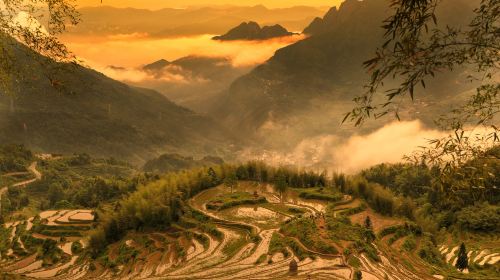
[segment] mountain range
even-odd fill
[[[153,78],[135,83],[127,82],[134,85],[153,89],[158,91],[177,104],[203,114],[207,113],[222,92],[227,89],[232,82],[252,69],[251,66],[243,66],[235,67],[232,63],[231,59],[224,57],[189,56],[170,61],[162,59],[143,66],[140,70],[145,72]],[[169,77],[176,77],[176,80],[169,79]]]
[[[261,5],[250,7],[227,6],[215,7],[192,7],[184,9],[177,9],[169,8],[155,11],[129,8],[115,8],[106,6],[98,7],[83,7],[79,9],[83,19],[80,24],[70,30],[70,35],[88,35],[93,36],[140,33],[146,33],[152,36],[183,36],[205,34],[221,34],[242,22],[255,21],[267,25],[280,24],[286,28],[293,31],[301,30],[310,23],[312,19],[324,13],[323,8],[301,6],[286,8],[269,9]]]
[[[379,25],[390,13],[385,0],[347,0],[338,8],[331,8],[323,18],[314,20],[304,31],[310,37],[277,51],[270,60],[254,69],[235,69],[226,58],[190,56],[173,61],[159,60],[140,69],[157,78],[169,73],[187,78],[187,87],[153,81],[145,86],[161,91],[165,95],[190,109],[175,104],[158,92],[115,81],[95,71],[79,66],[60,64],[42,58],[44,65],[37,64],[23,47],[19,46],[16,51],[23,62],[18,64],[20,73],[34,73],[16,86],[18,94],[0,96],[0,142],[24,143],[36,151],[59,153],[83,152],[101,156],[111,156],[141,164],[147,160],[165,153],[184,153],[195,156],[222,155],[238,148],[239,139],[249,139],[268,147],[284,149],[294,147],[304,139],[324,135],[348,136],[380,127],[392,119],[366,125],[361,131],[350,126],[339,126],[343,115],[354,106],[352,99],[363,91],[368,77],[361,64],[373,55],[374,51],[382,42],[383,31]],[[429,83],[425,92],[414,101],[408,100],[400,104],[401,118],[420,119],[429,125],[433,125],[433,119],[448,110],[454,102],[458,103],[474,85],[461,83],[467,72],[441,74],[439,79]],[[440,27],[448,23],[454,25],[468,22],[471,2],[463,0],[454,1],[446,0],[438,11]],[[48,79],[52,70],[58,72],[58,81]],[[228,131],[237,131],[237,138]]]
[[[339,126],[344,114],[354,106],[352,99],[363,92],[369,77],[366,71],[362,66],[364,61],[372,58],[377,47],[382,44],[384,31],[381,27],[383,20],[389,16],[390,10],[385,0],[347,0],[337,8],[331,8],[323,18],[314,20],[304,31],[309,37],[294,44],[278,50],[272,58],[249,73],[234,81],[226,92],[222,94],[210,113],[230,129],[237,129],[240,133],[251,136],[257,136],[261,142],[271,142],[276,147],[294,146],[305,138],[324,134],[351,135],[355,132],[351,125]],[[428,85],[425,95],[421,95],[414,103],[408,100],[401,104],[401,115],[410,119],[419,118],[429,125],[433,125],[433,119],[443,113],[451,106],[428,106],[445,102],[454,102],[460,99],[454,93],[466,91],[474,86],[461,83],[456,79],[460,73],[447,73]],[[453,25],[467,23],[472,9],[468,1],[449,1],[444,1],[437,12],[441,28],[449,23]],[[364,130],[374,129],[394,119],[388,118],[384,121],[365,125]],[[455,98],[444,98],[448,93]]]

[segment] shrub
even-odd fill
[[[83,247],[81,243],[77,241],[78,242],[73,242],[71,246],[71,252],[74,254],[78,254],[82,251]]]
[[[75,208],[73,204],[66,200],[60,200],[54,204],[54,208],[57,209],[70,209]]]
[[[306,199],[313,199],[326,201],[335,202],[340,201],[343,197],[343,195],[339,193],[325,193],[317,192],[304,191],[300,192],[299,197]]]
[[[411,236],[408,236],[402,245],[402,248],[407,251],[409,252],[413,251],[416,247],[416,241],[414,236],[413,235],[409,235]]]
[[[289,253],[287,249],[286,250],[287,244],[285,238],[284,238],[277,233],[273,233],[269,246],[268,253],[269,255],[273,255],[279,252],[281,252],[287,258]]]
[[[487,203],[483,203],[483,204],[467,207],[463,209],[457,213],[457,223],[462,229],[474,231],[500,231],[500,227],[497,226],[500,224],[500,207],[496,206],[492,206]]]
[[[420,243],[420,248],[418,252],[419,257],[425,261],[431,264],[434,264],[439,265],[443,263],[443,258],[442,256],[436,248],[435,244],[432,241],[429,237],[423,237]]]

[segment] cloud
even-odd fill
[[[444,137],[447,133],[442,131],[426,129],[419,120],[408,122],[395,122],[387,125],[371,134],[365,135],[357,135],[349,138],[349,140],[338,147],[333,147],[332,151],[332,155],[336,163],[336,167],[341,170],[348,173],[357,171],[381,163],[396,163],[402,161],[403,156],[410,154],[421,146],[425,146],[430,138],[432,139]]]
[[[266,152],[253,156],[249,150],[243,157],[264,160],[275,165],[287,164],[308,168],[325,168],[331,171],[337,171],[351,174],[374,165],[382,163],[394,163],[401,162],[404,156],[410,154],[421,146],[425,146],[428,140],[447,136],[446,132],[425,128],[419,120],[404,122],[393,122],[371,133],[364,135],[354,135],[347,139],[341,138],[335,135],[323,135],[305,139],[288,153]]]
[[[138,34],[122,34],[104,38],[100,37],[93,38],[83,37],[64,36],[63,40],[74,53],[86,61],[92,61],[99,62],[100,65],[117,65],[129,68],[135,67],[155,61],[162,58],[171,61],[183,57],[192,55],[201,56],[214,56],[230,58],[234,66],[243,66],[256,65],[266,61],[279,49],[304,38],[300,35],[263,41],[236,41],[224,42],[212,40],[213,35],[205,35],[188,37],[168,38],[144,38],[144,34]],[[92,67],[95,65],[88,64]]]
[[[185,72],[181,69],[175,69],[175,71],[170,67],[161,72],[161,75],[151,73],[138,68],[128,68],[109,66],[100,66],[94,62],[92,67],[96,70],[113,79],[125,82],[138,83],[152,81],[157,81],[173,83],[180,84],[184,84],[190,82],[191,80],[189,76],[189,73]]]
[[[123,34],[116,34],[107,36],[108,39],[111,40],[127,40],[142,39],[146,38],[150,35],[148,33],[144,33],[134,32],[135,33]]]

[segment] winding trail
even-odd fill
[[[34,175],[35,177],[31,179],[27,180],[17,183],[13,184],[12,187],[23,186],[21,187],[26,187],[27,185],[39,180],[41,180],[42,176],[42,174],[36,169],[37,167],[37,161],[33,161],[28,168],[28,171]],[[1,197],[7,192],[8,188],[9,187],[3,187],[0,191],[0,209],[2,209],[1,202]],[[9,173],[12,174],[18,174],[20,173],[25,174],[25,172],[17,172],[15,173]],[[8,175],[10,174],[5,174]]]

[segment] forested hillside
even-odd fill
[[[125,159],[135,163],[140,163],[161,153],[172,151],[180,152],[187,151],[191,154],[222,154],[233,142],[231,135],[214,122],[187,109],[177,106],[155,91],[132,87],[113,80],[95,71],[79,66],[64,64],[58,64],[47,59],[43,59],[20,46],[15,51],[19,61],[14,70],[31,74],[16,82],[13,93],[0,95],[0,143],[22,143],[39,152],[62,153],[80,153]],[[40,60],[44,61],[41,65],[36,62]]]

